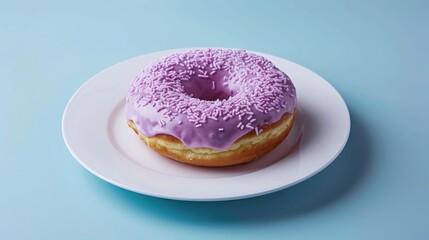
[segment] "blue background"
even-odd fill
[[[2,1],[0,5],[0,211],[0,239],[270,239],[429,239],[429,174],[428,81],[429,1],[145,1],[65,1],[61,4],[56,1]],[[350,139],[343,152],[331,166],[307,181],[280,192],[247,200],[208,203],[186,202],[158,199],[133,193],[108,184],[89,173],[74,160],[63,142],[61,131],[61,118],[65,105],[75,90],[94,74],[115,63],[138,55],[165,49],[202,46],[231,47],[264,52],[286,58],[308,67],[328,80],[342,94],[350,109],[352,124]]]

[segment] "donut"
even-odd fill
[[[295,118],[297,101],[295,88],[290,78],[267,59],[262,56],[242,50],[228,49],[196,49],[169,55],[156,61],[144,69],[131,82],[125,104],[125,112],[128,124],[146,145],[162,155],[180,162],[198,166],[221,167],[245,163],[259,158],[274,149],[286,138],[292,127]]]

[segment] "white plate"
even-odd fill
[[[124,113],[124,102],[130,82],[143,68],[155,60],[168,54],[189,50],[190,49],[178,49],[152,53],[127,60],[110,67],[88,80],[71,98],[64,112],[62,126],[64,140],[73,156],[88,170],[105,181],[126,189],[140,193],[163,198],[196,201],[213,201],[246,198],[265,194],[289,187],[310,177],[323,169],[333,161],[342,150],[348,139],[350,128],[350,119],[347,107],[339,93],[325,80],[311,71],[299,65],[284,59],[270,55],[260,53],[289,75],[297,89],[299,111],[292,131],[286,140],[276,149],[261,159],[248,164],[224,168],[206,168],[189,166],[164,158],[146,147],[127,125]]]

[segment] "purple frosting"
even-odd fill
[[[295,89],[289,77],[265,58],[257,54],[249,53],[244,50],[220,49],[200,49],[181,53],[175,53],[157,61],[146,68],[132,81],[126,101],[126,115],[128,119],[133,121],[141,134],[148,137],[160,134],[166,134],[174,136],[189,148],[202,147],[223,150],[227,148],[238,139],[250,131],[261,132],[260,126],[278,121],[285,113],[292,114],[297,104]]]

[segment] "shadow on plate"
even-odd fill
[[[267,195],[248,199],[218,202],[191,202],[160,199],[139,194],[125,190],[107,183],[95,177],[90,177],[98,184],[97,188],[109,198],[120,203],[143,215],[149,215],[166,220],[192,224],[203,221],[207,223],[216,224],[270,223],[280,220],[285,220],[313,213],[339,201],[352,191],[364,177],[371,163],[371,144],[369,136],[364,124],[360,118],[351,114],[352,124],[349,140],[343,151],[333,163],[324,170],[306,181],[281,191]]]

